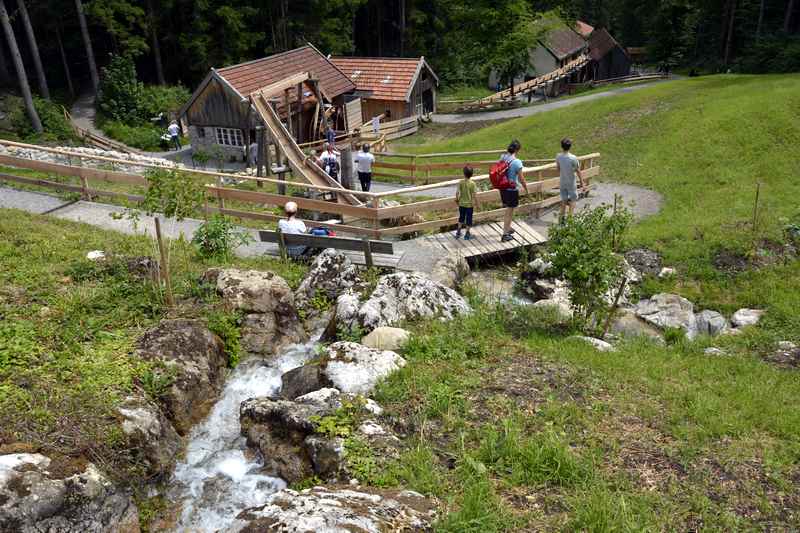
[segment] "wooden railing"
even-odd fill
[[[268,192],[245,190],[219,185],[218,178],[226,173],[177,169],[205,181],[206,213],[219,212],[230,216],[259,221],[274,222],[280,219],[279,215],[264,211],[265,206],[282,207],[288,201],[295,201],[302,210],[337,215],[344,223],[338,224],[307,220],[307,224],[334,228],[340,232],[379,238],[439,229],[456,223],[455,187],[461,179],[455,179],[383,192],[350,192],[366,203],[359,205],[349,205],[325,200],[325,195],[341,189],[300,182],[235,175],[238,180],[258,181],[284,187],[289,186],[307,191],[306,197]],[[78,178],[79,183],[65,183],[37,177],[22,176],[11,172],[0,173],[0,180],[81,194],[86,200],[95,197],[121,198],[129,202],[139,202],[144,198],[133,191],[111,191],[102,189],[102,184],[124,184],[144,188],[148,186],[147,178],[139,174],[113,169],[118,165],[165,169],[159,165],[70,152],[63,150],[0,140],[0,145],[21,147],[65,155],[80,165],[64,164],[18,157],[7,154],[0,155],[0,164],[44,173]],[[536,214],[558,203],[559,197],[552,194],[559,183],[558,171],[554,161],[533,161],[537,163],[522,169],[528,183],[528,194],[521,190],[522,201],[517,214]],[[498,207],[500,199],[499,191],[490,189],[488,174],[483,174],[472,177],[479,190],[476,196],[484,210],[474,213],[475,222],[502,219],[505,210]],[[381,206],[381,200],[390,197],[405,199],[447,186],[453,187],[453,196],[411,202],[397,206]],[[600,154],[594,153],[579,157],[587,190],[600,171]],[[93,168],[79,164],[87,159],[109,163],[110,169]],[[429,220],[401,223],[404,217],[425,214]],[[464,162],[444,164],[462,166]],[[207,183],[212,176],[214,184]]]
[[[65,118],[70,124],[75,135],[87,143],[101,149],[118,151],[124,153],[131,153],[140,154],[141,152],[128,146],[123,143],[99,136],[85,129],[81,128],[75,124],[70,114],[65,107],[61,106]]]

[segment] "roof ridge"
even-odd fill
[[[222,71],[237,67],[248,65],[269,59],[286,55],[293,52],[304,49],[309,47],[311,45],[309,43],[305,44],[307,45],[274,54],[251,60],[244,62],[235,64],[216,69],[216,72],[219,73]]]

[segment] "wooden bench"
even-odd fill
[[[287,234],[280,231],[270,231],[260,230],[259,235],[260,241],[278,244],[281,256],[284,259],[288,257],[287,246],[303,246],[322,249],[330,248],[347,251],[363,252],[365,265],[369,267],[376,266],[372,253],[379,254],[394,255],[393,242],[370,240],[366,237],[360,239],[329,236],[319,236],[308,234]],[[390,265],[377,265],[381,266],[392,266]]]

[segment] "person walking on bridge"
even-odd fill
[[[521,148],[521,143],[517,140],[513,140],[508,147],[506,153],[502,155],[501,160],[508,164],[507,174],[507,178],[510,183],[510,187],[499,190],[503,206],[507,209],[504,216],[504,222],[503,233],[501,237],[501,242],[506,242],[513,239],[513,233],[515,232],[511,227],[515,210],[519,204],[519,183],[524,187],[526,196],[528,193],[528,187],[523,174],[523,162],[517,156]]]
[[[572,141],[568,138],[563,138],[561,142],[562,152],[556,156],[556,164],[560,177],[560,196],[561,200],[559,221],[562,222],[566,214],[572,217],[578,197],[576,182],[576,174],[581,186],[579,187],[584,188],[583,176],[580,169],[581,164],[578,158],[570,152],[572,145]]]

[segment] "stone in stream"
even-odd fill
[[[470,266],[465,258],[451,254],[447,254],[435,263],[429,275],[430,279],[450,289],[457,290],[470,272]]]
[[[395,351],[401,349],[408,341],[410,337],[410,331],[400,328],[384,326],[375,329],[361,339],[361,344],[370,348],[381,350],[390,350]]]
[[[216,399],[223,387],[228,358],[221,339],[213,333],[200,320],[178,319],[163,320],[154,328],[148,331],[138,340],[135,354],[142,359],[160,362],[164,368],[155,367],[154,372],[166,379],[171,379],[171,383],[163,396],[163,403],[167,417],[173,424],[179,434],[185,435],[194,423],[203,417]]]
[[[710,310],[705,310],[696,314],[696,321],[697,329],[699,334],[706,335],[714,337],[724,332],[729,327],[727,319],[723,315],[716,311]]]
[[[319,364],[323,375],[335,387],[344,393],[361,394],[368,394],[374,388],[378,381],[404,366],[407,362],[395,352],[388,350],[376,350],[354,342],[340,341],[329,346]]]
[[[138,509],[129,494],[116,486],[91,463],[80,465],[58,465],[49,458],[40,454],[16,453],[0,455],[0,531],[27,533],[51,532],[68,533],[130,533],[139,531]]]
[[[245,510],[238,515],[230,531],[239,532],[281,531],[301,533],[348,531],[367,533],[431,531],[436,517],[434,503],[420,494],[412,491],[384,490],[374,488],[341,486],[325,487],[319,486],[301,491],[286,489],[276,494],[266,505]]]
[[[359,297],[352,292],[347,292],[340,296],[337,302],[336,320],[338,325],[345,328],[359,327],[368,332],[378,327],[395,325],[405,321],[429,319],[449,320],[459,315],[471,312],[471,308],[464,298],[453,290],[442,285],[419,273],[399,272],[382,276],[375,289],[365,302],[361,303]]]
[[[644,337],[659,342],[664,342],[663,337],[659,330],[637,316],[636,313],[628,309],[618,309],[610,325],[609,331],[616,335],[624,337]]]
[[[161,412],[159,408],[143,398],[135,397],[128,397],[116,410],[122,418],[122,430],[128,437],[132,451],[139,454],[151,475],[157,476],[170,472],[182,447],[181,439],[172,425]]]
[[[366,282],[360,277],[360,268],[353,264],[347,256],[341,252],[333,249],[325,249],[313,261],[307,274],[294,294],[295,304],[298,310],[304,311],[307,318],[319,311],[314,305],[316,300],[322,298],[331,303],[335,302],[339,295],[348,290],[360,291],[364,286]]]
[[[308,364],[296,368],[284,373],[281,377],[282,384],[280,393],[280,397],[285,399],[292,400],[298,397],[323,388],[329,387],[333,384],[325,375],[322,368],[319,364]]]
[[[676,294],[660,293],[648,299],[642,300],[636,304],[635,313],[646,321],[661,329],[674,328],[681,328],[689,340],[694,339],[697,335],[697,325],[692,302]]]

